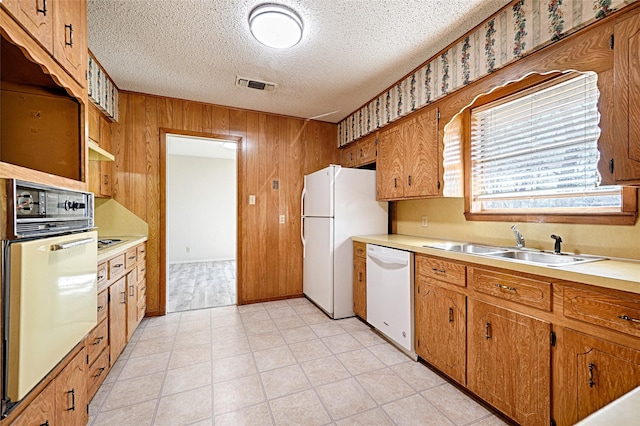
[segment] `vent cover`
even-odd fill
[[[275,90],[277,84],[241,77],[236,77],[236,85],[241,87],[245,87],[258,90],[264,91],[268,91],[270,92]]]

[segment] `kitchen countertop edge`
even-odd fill
[[[395,234],[383,234],[379,235],[357,236],[352,237],[353,241],[372,244],[434,256],[476,264],[480,266],[491,266],[563,280],[640,294],[640,262],[630,259],[608,259],[592,262],[559,267],[553,267],[541,265],[533,265],[493,258],[486,256],[449,251],[423,246],[431,244],[444,243],[449,241],[434,238]]]
[[[124,252],[129,249],[138,245],[139,244],[148,240],[148,236],[102,236],[102,235],[98,237],[101,239],[109,238],[116,239],[121,239],[122,242],[106,248],[98,250],[97,262],[100,263],[105,261],[114,256],[118,255],[122,252]]]

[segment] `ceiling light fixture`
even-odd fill
[[[303,31],[303,25],[300,16],[293,10],[285,6],[276,4],[263,4],[254,8],[249,15],[249,25],[252,35],[261,43],[267,46],[275,48],[288,48],[294,46],[301,40]]]

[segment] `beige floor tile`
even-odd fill
[[[355,351],[342,353],[337,355],[337,357],[352,375],[357,375],[386,367],[379,359],[366,349],[362,349]]]
[[[162,394],[164,396],[181,392],[205,386],[211,384],[211,362],[206,362],[204,363],[191,365],[174,369],[168,371],[165,378]]]
[[[262,303],[255,303],[253,304],[241,305],[237,307],[240,314],[257,311],[265,311],[265,309]]]
[[[176,339],[174,343],[174,349],[201,347],[206,345],[210,345],[211,341],[211,332],[208,330],[203,330],[187,333],[182,333],[176,336]]]
[[[244,327],[245,333],[249,336],[273,332],[278,330],[274,322],[270,319],[256,322],[244,323]]]
[[[247,323],[263,321],[270,320],[271,318],[265,309],[264,309],[254,311],[244,312],[240,314],[243,323]]]
[[[289,306],[292,306],[311,305],[311,301],[310,303],[305,297],[296,297],[298,298],[288,299],[287,298],[287,302]]]
[[[239,314],[230,314],[232,315],[227,315],[213,316],[211,320],[211,328],[217,328],[233,326],[241,324],[242,320]]]
[[[415,392],[412,388],[390,369],[387,368],[366,373],[356,377],[361,386],[367,391],[378,404],[382,404],[414,394]]]
[[[132,347],[129,358],[132,358],[171,351],[175,340],[162,337],[159,338],[142,341],[139,346],[136,342],[134,345],[128,344],[125,350],[125,352],[128,348]],[[118,359],[126,359],[121,357]]]
[[[309,314],[315,314],[320,313],[317,307],[309,302],[309,303],[291,306],[294,311],[298,314],[300,315]],[[326,315],[322,314],[323,315],[326,317]]]
[[[213,426],[214,424],[214,420],[213,418],[209,418],[193,423],[189,423],[189,426]]]
[[[168,323],[150,327],[149,326],[144,328],[138,340],[139,341],[161,338],[172,338],[176,335],[179,323],[175,322],[176,323]]]
[[[172,313],[162,316],[148,317],[143,319],[141,323],[138,328],[140,329],[142,326],[142,329],[149,327],[162,326],[169,324],[178,324],[181,318],[181,313]]]
[[[263,390],[258,375],[253,375],[214,384],[214,412],[216,415],[236,410],[254,405],[265,401]]]
[[[289,300],[285,299],[284,300],[280,300],[268,302],[264,302],[263,305],[265,309],[270,310],[282,308],[290,306],[289,305],[288,301]]]
[[[262,372],[277,368],[295,364],[296,362],[294,355],[287,346],[283,346],[254,352],[255,361],[258,371]]]
[[[273,423],[268,405],[265,402],[254,406],[219,415],[215,417],[215,426],[268,426],[273,425]]]
[[[349,334],[345,333],[346,334],[341,334],[322,338],[322,340],[332,353],[336,354],[346,352],[358,350],[364,347],[353,337]]]
[[[216,328],[211,331],[211,340],[214,342],[223,340],[227,340],[240,338],[246,336],[243,325],[235,325],[233,326]]]
[[[213,356],[214,360],[220,358],[225,358],[231,356],[238,355],[243,353],[247,353],[251,351],[248,339],[244,336],[243,338],[219,341],[214,342],[212,346],[213,348]]]
[[[336,426],[393,426],[393,423],[383,410],[379,408],[376,408],[336,422]]]
[[[447,382],[441,377],[425,366],[417,362],[409,362],[395,365],[390,368],[411,386],[415,390],[419,392],[438,386]]]
[[[161,426],[165,425],[169,426],[186,425],[212,417],[212,401],[211,386],[206,386],[201,388],[195,389],[185,392],[162,397],[159,402],[154,425]]]
[[[199,309],[195,310],[186,311],[182,312],[181,323],[195,321],[200,322],[204,322],[209,323],[211,316],[211,309]]]
[[[151,425],[154,413],[156,409],[157,400],[154,399],[149,401],[123,407],[109,411],[102,412],[96,416],[92,423],[95,426],[110,426],[114,425],[123,426],[138,426]]]
[[[118,359],[115,364],[111,367],[108,374],[103,383],[107,383],[106,384],[110,383],[115,382],[122,371],[125,365],[127,360],[122,360]]]
[[[415,362],[410,358],[392,345],[388,343],[384,343],[384,344],[368,347],[368,350],[374,354],[377,357],[384,363],[389,366],[390,366],[406,362]]]
[[[333,320],[323,313],[317,310],[317,307],[314,312],[301,314],[300,315],[303,319],[307,325],[319,324],[326,323],[331,323]]]
[[[323,385],[345,379],[351,376],[340,361],[334,356],[304,362],[300,364],[311,383],[315,386]]]
[[[118,377],[118,381],[149,374],[164,371],[167,367],[171,352],[161,352],[163,353],[154,354],[128,359],[124,367]]]
[[[398,400],[389,403],[381,406],[387,414],[397,425],[427,425],[452,426],[453,424],[428,401],[418,394],[417,394]]]
[[[471,425],[476,426],[508,426],[508,423],[507,423],[503,421],[499,418],[494,415],[491,415],[487,417],[476,422]]]
[[[275,331],[266,333],[248,336],[250,346],[252,351],[262,350],[286,345],[286,344],[280,332],[278,331]]]
[[[349,332],[360,331],[364,331],[371,330],[371,326],[365,323],[356,317],[352,317],[348,318],[336,320],[337,324],[346,331]]]
[[[248,353],[225,358],[215,359],[213,373],[213,379],[214,383],[246,376],[252,375],[258,372],[257,371],[252,353]]]
[[[293,316],[287,316],[275,318],[274,317],[273,321],[278,329],[280,330],[296,328],[306,326],[306,324],[302,318],[298,314]]]
[[[210,309],[211,317],[213,318],[219,316],[224,316],[233,314],[237,314],[239,313],[238,308],[236,305],[230,305],[228,306],[224,306],[212,308]]]
[[[351,331],[350,334],[364,346],[367,347],[373,346],[381,344],[386,343],[384,339],[377,334],[371,330],[360,330],[358,331]]]
[[[448,383],[442,385],[428,390],[421,393],[422,396],[429,401],[453,422],[457,425],[464,425],[484,418],[488,416],[490,412],[473,400]]]
[[[286,343],[290,344],[307,340],[311,340],[319,337],[306,325],[296,328],[288,329],[284,329],[280,331]]]
[[[122,407],[157,398],[159,397],[165,374],[163,372],[126,380],[121,380],[114,383],[112,389],[101,408],[101,410],[106,411]]]
[[[358,383],[355,379],[351,378],[340,381],[316,387],[316,392],[333,419],[339,419],[357,414],[375,407],[376,403]]]
[[[301,362],[329,356],[331,352],[320,339],[314,339],[288,345],[298,362]]]
[[[199,347],[176,349],[172,351],[168,367],[168,369],[173,369],[206,362],[211,360],[212,352],[211,345]]]
[[[268,307],[267,306],[267,311],[272,319],[285,317],[296,316],[298,315],[291,307],[287,305],[287,306],[272,309]]]
[[[109,393],[115,384],[113,383],[102,384],[97,391],[90,402],[89,407],[89,415],[93,416],[97,415],[101,408]]]
[[[269,404],[276,424],[286,426],[296,426],[303,425],[308,426],[323,425],[329,423],[331,419],[322,405],[315,392],[308,390],[303,392],[286,396],[270,401]]]
[[[298,365],[294,365],[260,373],[260,377],[266,394],[267,399],[273,399],[293,393],[308,389],[311,387],[310,383],[300,367]]]
[[[313,324],[309,327],[320,337],[325,337],[337,335],[346,333],[344,329],[343,329],[338,325],[334,322],[330,322],[326,323]]]
[[[178,328],[178,333],[189,333],[206,330],[209,331],[211,330],[211,326],[210,317],[208,316],[206,320],[180,321]]]

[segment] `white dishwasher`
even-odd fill
[[[367,321],[378,330],[407,351],[410,355],[415,357],[414,348],[414,254],[411,252],[367,244],[366,274],[367,278]]]

